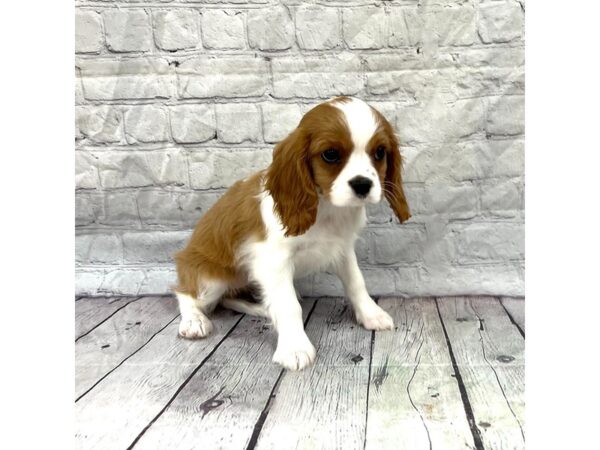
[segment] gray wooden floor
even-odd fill
[[[310,299],[303,302],[307,333],[318,351],[315,366],[302,372],[284,372],[270,361],[277,340],[271,325],[260,319],[219,309],[214,316],[215,332],[205,340],[189,341],[177,337],[178,315],[175,299],[168,297],[144,297],[136,298],[81,298],[76,300],[76,370],[75,374],[76,442],[78,448],[135,449],[293,449],[524,449],[524,299],[481,297],[401,299],[383,297],[377,302],[395,318],[395,331],[371,332],[358,327],[343,299]]]

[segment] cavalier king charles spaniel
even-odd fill
[[[317,352],[304,331],[301,307],[293,283],[294,278],[329,269],[333,270],[341,280],[358,322],[368,330],[393,329],[393,320],[369,295],[355,255],[354,245],[358,232],[366,223],[365,204],[379,202],[384,195],[401,223],[411,218],[402,185],[399,143],[391,125],[377,110],[357,98],[338,97],[318,105],[305,114],[296,129],[274,148],[272,164],[266,169],[235,183],[199,221],[186,248],[175,255],[179,285],[175,289],[181,315],[179,335],[190,339],[206,337],[214,327],[207,316],[218,303],[236,311],[269,318],[277,331],[278,338],[273,360],[289,370],[300,370],[313,363]],[[237,292],[248,287],[258,288],[260,302],[236,299]]]

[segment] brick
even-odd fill
[[[216,119],[215,110],[213,105],[192,105],[178,105],[170,108],[170,115],[171,131],[175,142],[184,144],[199,143],[216,138]]]
[[[501,67],[506,68],[513,69],[524,65],[525,61],[525,49],[522,47],[505,47],[487,46],[483,48],[466,48],[459,51],[452,50],[454,55],[453,62],[458,67],[462,67],[483,68],[492,67],[496,70]]]
[[[114,52],[140,52],[152,50],[152,32],[148,15],[143,9],[111,9],[103,11],[102,15],[104,19],[106,38],[106,42],[108,49]]]
[[[78,268],[75,272],[75,295],[98,295],[99,288],[103,281],[105,273],[104,269],[83,270]]]
[[[432,82],[439,83],[439,78],[434,78],[435,70],[421,70],[425,68],[421,58],[414,52],[407,53],[398,51],[392,54],[377,55],[379,54],[368,55],[364,57],[367,89],[369,93],[377,95],[386,94],[387,99],[392,94],[396,100],[404,100],[414,102],[415,98],[422,96],[422,92],[427,93],[433,91],[439,96],[439,86],[431,86]]]
[[[367,218],[369,224],[386,224],[393,223],[394,219],[394,213],[389,206],[389,205],[383,197],[380,202],[376,204],[367,204]]]
[[[336,48],[341,45],[340,20],[340,16],[337,8],[329,8],[317,6],[301,6],[296,11],[296,39],[300,48],[310,50],[319,50]]]
[[[424,295],[423,289],[426,285],[426,295],[442,296],[455,295],[497,295],[520,296],[524,295],[524,281],[522,272],[516,264],[498,263],[475,266],[459,267],[446,266],[435,269],[421,269],[421,280],[416,290],[408,295],[413,296]]]
[[[521,186],[518,179],[511,179],[507,180],[492,181],[481,184],[481,209],[487,213],[495,216],[506,217],[513,217],[523,209],[521,194]]]
[[[256,105],[252,104],[235,103],[233,104],[216,104],[217,126],[217,136],[219,141],[227,143],[241,143],[246,141],[257,142],[261,140],[262,135],[261,122],[262,120],[260,111]]]
[[[388,24],[387,45],[393,48],[406,47],[411,45],[410,37],[407,23],[405,17],[404,8],[391,8],[388,20]]]
[[[364,7],[347,8],[342,10],[343,30],[344,39],[350,49],[378,49],[384,47],[386,43],[386,28],[387,22],[384,8],[368,6]]]
[[[470,184],[459,186],[453,186],[445,184],[438,183],[425,186],[424,199],[423,203],[426,208],[423,212],[430,215],[433,214],[465,219],[474,217],[478,212],[478,191],[476,186]]]
[[[176,186],[186,186],[188,181],[186,157],[182,151],[170,150],[160,150],[158,151],[110,151],[104,152],[100,155],[94,155],[98,160],[97,164],[102,187],[107,188],[138,187],[171,185]]]
[[[202,57],[190,59],[181,63],[177,69],[179,94],[181,98],[244,97],[261,96],[266,92],[268,84],[268,72],[265,60],[257,57],[238,56],[228,57]]]
[[[398,226],[390,229],[379,229],[371,231],[371,238],[373,242],[374,252],[374,263],[387,265],[408,264],[413,264],[422,260],[422,253],[425,240],[424,231],[419,228],[410,228],[406,226]]]
[[[283,139],[297,127],[303,115],[299,105],[295,104],[284,104],[266,103],[262,105],[263,129],[265,142],[275,143]]]
[[[360,92],[364,84],[360,59],[356,55],[348,54],[340,54],[323,57],[287,57],[273,58],[272,62],[273,72],[273,95],[278,98],[328,98],[338,95],[353,95]]]
[[[176,252],[183,249],[191,234],[191,231],[153,231],[151,232],[127,232],[123,234],[124,261],[131,264],[148,263],[162,263],[173,262],[173,257]]]
[[[329,272],[322,272],[314,274],[312,282],[312,295],[323,296],[338,296],[343,292],[343,288],[341,282],[338,277],[334,274]]]
[[[403,11],[405,22],[408,28],[408,38],[412,46],[424,46],[425,52],[438,46],[468,46],[474,44],[478,41],[477,32],[476,11],[472,6],[442,7],[433,6],[425,9],[417,8],[409,8]]]
[[[204,47],[211,49],[245,49],[246,43],[244,25],[244,14],[238,11],[233,11],[213,9],[208,9],[203,11],[202,16],[202,32]]]
[[[81,79],[79,74],[77,70],[76,72],[75,87],[75,104],[78,105],[84,102],[84,98],[83,87]]]
[[[398,111],[398,119],[396,129],[404,142],[408,144],[434,142],[451,143],[483,132],[485,120],[485,105],[483,99],[468,99],[451,102],[445,102],[438,98],[433,98],[424,104],[405,106],[401,106]]]
[[[177,9],[166,11],[155,11],[153,14],[153,22],[155,39],[157,47],[163,50],[174,51],[194,48],[200,45],[199,21],[200,17],[196,10]]]
[[[181,226],[189,228],[193,228],[200,218],[222,197],[223,192],[192,191],[183,193],[182,194],[179,199],[179,204],[181,209],[182,219]]]
[[[101,17],[97,12],[86,10],[76,10],[75,15],[75,49],[76,53],[99,53],[102,49],[104,44],[103,40],[102,31]]]
[[[110,106],[82,106],[76,108],[76,117],[77,131],[81,139],[85,139],[93,143],[120,143],[123,139],[123,119],[120,109]]]
[[[462,264],[490,261],[522,260],[524,257],[524,226],[520,223],[473,223],[457,229],[457,252],[458,262]]]
[[[412,267],[399,267],[394,269],[392,273],[395,283],[394,293],[388,294],[396,297],[413,297],[423,295],[425,282],[422,275],[423,269],[420,269]],[[372,295],[381,295],[376,290],[372,290]],[[373,269],[374,271],[378,269]]]
[[[468,142],[421,148],[405,166],[406,181],[415,182],[426,182],[447,181],[451,179],[457,181],[465,181],[485,178],[489,175],[493,161],[492,152],[487,142]]]
[[[372,260],[369,236],[360,235],[356,240],[354,248],[359,264],[365,264]]]
[[[81,264],[121,264],[123,261],[123,247],[120,236],[114,233],[96,233],[92,234],[80,234],[76,235],[75,244],[75,255],[76,263]]]
[[[366,285],[368,293],[372,296],[382,296],[397,295],[397,270],[389,268],[379,267],[375,268],[362,268],[362,272]],[[340,291],[337,295],[341,295],[344,291]],[[314,295],[319,295],[317,291]]]
[[[86,152],[77,151],[75,154],[75,181],[76,189],[95,189],[99,188],[98,160],[96,156]]]
[[[143,225],[162,225],[177,226],[182,223],[181,210],[179,202],[180,192],[151,189],[153,190],[147,190],[136,192],[136,201],[140,219]]]
[[[87,192],[79,191],[75,195],[75,221],[76,227],[82,227],[93,224],[95,223],[102,207],[102,196]]]
[[[480,5],[479,10],[479,34],[484,43],[499,43],[510,42],[518,39],[522,39],[524,20],[524,13],[517,2],[500,1]]]
[[[248,11],[247,23],[249,44],[251,48],[262,50],[283,50],[288,49],[294,44],[294,26],[288,10],[282,6],[276,6],[265,9],[252,9]]]
[[[126,139],[129,144],[138,143],[143,143],[164,142],[169,140],[168,123],[168,117],[166,112],[162,107],[151,105],[133,106],[125,111],[125,133]]]
[[[216,201],[223,194],[207,192],[177,192],[153,189],[138,192],[136,195],[139,215],[143,225],[149,225],[172,226],[188,228],[192,228],[198,220]]]
[[[524,103],[524,97],[520,96],[506,96],[490,99],[489,110],[488,109],[486,128],[487,133],[491,135],[514,135],[523,134],[525,130],[524,125],[525,120]]]
[[[141,285],[145,278],[145,274],[143,270],[116,268],[118,269],[107,270],[98,289],[98,294],[125,295],[137,295],[140,290]]]
[[[490,177],[516,177],[521,176],[524,172],[524,142],[521,140],[503,140],[501,141],[490,141],[489,143],[492,161]]]
[[[155,58],[137,58],[117,61],[105,59],[89,60],[78,60],[77,65],[81,72],[84,94],[87,100],[112,100],[168,98],[175,94],[174,72],[166,60]]]
[[[175,286],[177,282],[177,276],[176,271],[172,268],[167,268],[165,269],[150,269],[145,271],[145,276],[139,287],[138,294],[141,295],[158,295],[171,292],[173,286]]]
[[[272,159],[272,149],[255,149],[252,151],[245,151],[241,150],[231,151],[216,149],[208,151],[204,149],[190,153],[190,175],[191,185],[193,189],[206,189],[227,188],[237,181],[267,167],[270,163]]]
[[[125,192],[108,192],[103,195],[103,205],[98,215],[97,222],[103,225],[118,226],[125,226],[135,228],[140,227],[140,219],[138,209],[134,192],[129,191]]]

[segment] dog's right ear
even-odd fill
[[[273,160],[267,171],[266,186],[274,201],[274,209],[281,221],[285,232],[285,236],[295,236],[303,234],[315,223],[318,209],[318,195],[309,162],[309,137],[301,128],[297,128],[274,148]]]

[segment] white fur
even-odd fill
[[[285,237],[283,227],[273,208],[273,199],[267,192],[261,196],[261,214],[268,235],[264,241],[247,243],[243,246],[241,263],[247,267],[250,279],[261,285],[263,297],[262,302],[278,333],[278,341],[273,360],[286,368],[293,370],[303,369],[314,361],[315,351],[304,330],[301,310],[293,284],[293,278],[328,269],[334,269],[342,281],[348,297],[354,308],[358,322],[367,328],[379,330],[394,327],[390,316],[377,306],[368,294],[354,254],[354,243],[358,232],[365,223],[366,215],[364,206],[339,208],[324,198],[320,198],[316,222],[307,232],[299,236]]]
[[[360,206],[366,202],[375,203],[380,202],[382,190],[380,181],[367,150],[367,144],[378,128],[376,118],[370,106],[358,99],[351,99],[350,101],[340,102],[332,102],[332,105],[341,110],[351,133],[351,137],[354,147],[349,159],[332,185],[330,196],[332,203],[337,206]],[[349,181],[357,176],[362,176],[371,180],[373,185],[367,197],[363,199],[358,198],[350,186]]]

